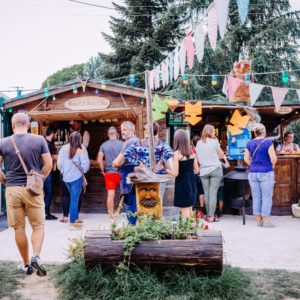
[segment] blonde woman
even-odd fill
[[[216,208],[217,198],[217,194],[223,174],[222,168],[222,164],[220,160],[224,160],[227,168],[229,165],[228,161],[220,146],[219,141],[215,137],[215,129],[213,125],[206,124],[203,129],[201,139],[197,144],[196,149],[198,159],[200,163],[200,175],[204,191],[205,205],[207,213],[208,222],[212,222],[216,221],[215,216],[214,218]]]
[[[265,227],[275,227],[270,221],[270,218],[274,185],[274,168],[277,161],[277,157],[275,151],[272,141],[266,138],[266,130],[264,124],[258,124],[254,129],[255,138],[253,140],[249,141],[246,147],[244,158],[245,163],[250,166],[248,178],[251,189],[253,201],[253,213],[256,217],[257,225]]]
[[[184,130],[180,129],[175,131],[174,139],[174,143],[173,166],[173,170],[171,171],[167,169],[167,173],[176,177],[175,181],[175,185],[174,206],[180,208],[182,218],[186,219],[192,216],[192,208],[195,202],[197,195],[197,188],[195,176],[198,172],[198,163],[194,155],[191,147],[189,141],[187,134]]]

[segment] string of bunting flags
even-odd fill
[[[193,69],[195,54],[200,63],[202,62],[204,54],[204,48],[206,36],[207,35],[211,47],[214,51],[217,45],[218,31],[222,40],[225,34],[228,21],[229,6],[230,0],[214,0],[204,13],[202,18],[198,24],[196,25],[194,29],[190,30],[178,46],[171,52],[167,55],[166,59],[153,69],[150,72],[150,90],[156,90],[166,86],[170,83],[177,80],[180,74],[184,76],[186,64],[188,65],[189,69]],[[236,0],[241,23],[244,24],[248,14],[249,0]]]

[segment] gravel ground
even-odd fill
[[[224,243],[224,263],[238,267],[252,269],[285,269],[291,271],[300,271],[300,235],[299,231],[300,225],[300,219],[296,219],[290,216],[272,217],[273,223],[277,226],[274,228],[262,228],[256,226],[255,218],[252,216],[246,216],[246,225],[242,225],[242,216],[225,215],[219,222],[214,223],[210,223],[210,229],[219,230],[222,232]],[[68,224],[64,224],[57,221],[46,221],[45,232],[45,240],[42,255],[42,259],[47,262],[67,262],[66,253],[70,238],[80,235],[84,235],[85,230],[90,229],[107,229],[109,225],[109,220],[107,214],[82,214],[84,225],[83,230],[70,230]],[[4,260],[21,261],[14,240],[14,234],[12,229],[8,229],[0,232],[0,243],[1,247],[0,256],[0,260]],[[119,224],[126,223],[126,217],[122,214],[117,220]],[[31,231],[29,226],[26,227],[29,235]]]

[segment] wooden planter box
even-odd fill
[[[193,268],[197,271],[204,274],[216,275],[221,274],[223,263],[223,249],[221,232],[205,230],[207,231],[199,231],[197,239],[191,240],[172,240],[150,241],[144,241],[133,250],[131,257],[131,262],[139,266],[143,266],[147,265],[155,269],[163,269],[177,267]],[[87,231],[84,240],[84,256],[86,267],[90,268],[96,265],[115,265],[124,260],[123,240],[111,240],[111,236],[109,231],[94,231]]]

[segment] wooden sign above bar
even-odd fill
[[[81,97],[71,98],[64,103],[65,108],[69,109],[70,110],[74,110],[78,111],[82,110],[86,111],[87,110],[94,110],[105,109],[109,107],[110,105],[110,100],[106,98],[97,96],[85,96]]]

